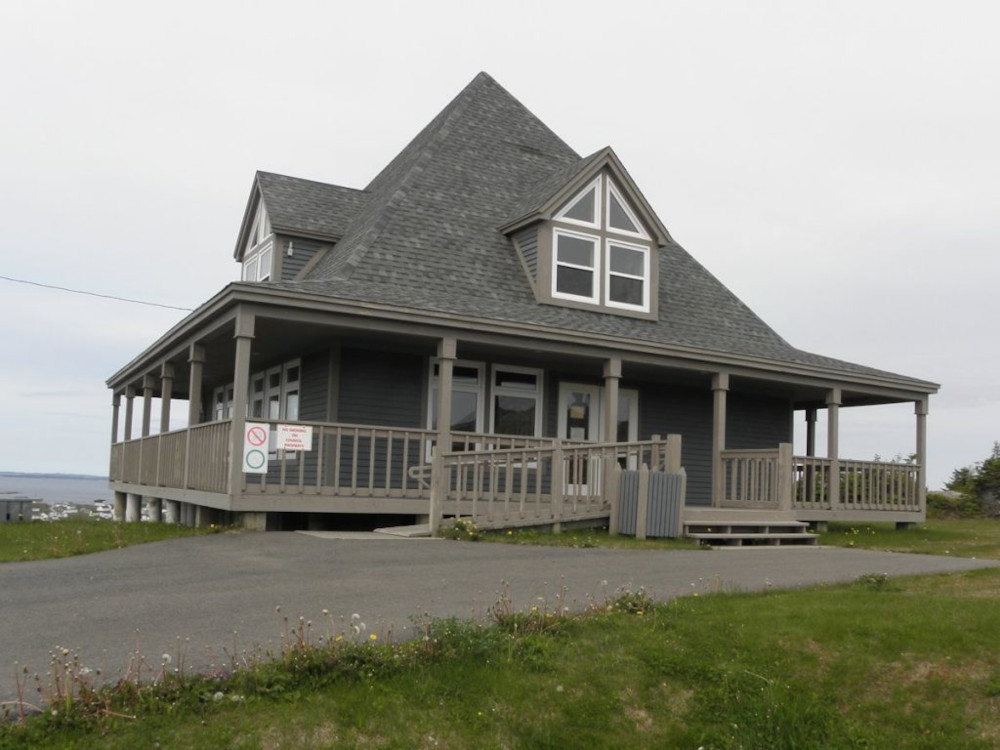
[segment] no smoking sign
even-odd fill
[[[268,469],[268,458],[269,424],[246,423],[244,431],[243,472],[251,474],[266,474]]]

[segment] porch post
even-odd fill
[[[929,409],[929,397],[925,397],[915,402],[916,428],[916,458],[918,465],[917,490],[917,497],[921,511],[925,511],[926,505],[926,471],[927,451],[926,422]]]
[[[815,457],[815,452],[816,424],[817,420],[817,409],[814,407],[807,407],[805,411],[806,431],[806,455],[809,457]]]
[[[132,438],[132,433],[134,409],[135,388],[129,385],[125,390],[126,402],[124,433],[124,440],[127,441]]]
[[[146,374],[143,378],[143,412],[141,432],[141,437],[148,437],[150,432],[152,399],[155,386],[155,377]]]
[[[605,360],[603,369],[605,402],[604,415],[605,433],[603,442],[611,443],[618,442],[617,434],[619,398],[619,385],[622,369],[622,362],[620,357],[612,357]]]
[[[234,370],[233,414],[231,424],[230,465],[229,492],[232,501],[242,492],[243,475],[242,466],[244,435],[248,396],[251,346],[254,335],[255,317],[241,307],[237,313],[234,336],[236,343]]]
[[[712,463],[712,493],[711,506],[719,507],[725,492],[722,456],[726,446],[726,427],[727,393],[729,389],[729,373],[721,372],[712,375],[713,405]]]
[[[164,362],[161,369],[161,402],[160,433],[165,433],[170,431],[170,414],[174,373],[173,365]]]
[[[111,443],[114,444],[118,442],[119,424],[120,413],[121,395],[116,392],[113,395],[113,409],[112,424]]]
[[[429,505],[429,528],[432,535],[436,533],[443,519],[443,502],[448,490],[448,485],[444,473],[443,454],[452,450],[451,428],[452,416],[451,412],[454,363],[456,359],[457,349],[456,338],[446,337],[439,340],[437,349],[438,369],[437,410],[436,416],[437,432],[436,444],[432,449],[432,463],[431,486]]]
[[[199,423],[202,404],[202,379],[203,365],[205,361],[205,353],[204,346],[200,344],[190,344],[188,361],[190,365],[189,386],[188,427],[194,426]]]
[[[834,387],[828,391],[826,402],[828,413],[828,424],[827,451],[828,457],[831,461],[829,483],[829,500],[831,509],[835,509],[840,504],[840,473],[839,450],[839,408],[842,402],[842,390],[838,387]]]
[[[191,432],[191,428],[199,423],[201,410],[203,365],[205,360],[204,346],[199,344],[190,344],[188,360],[190,366],[189,381],[189,397],[188,420],[185,439],[184,474],[183,488],[188,489],[190,480]]]
[[[438,346],[438,361],[439,359],[437,418],[437,444],[441,453],[451,452],[452,395],[454,363],[456,359],[457,343],[455,338],[449,337],[440,339]]]
[[[604,362],[603,370],[605,403],[604,414],[605,433],[603,442],[610,443],[618,442],[617,428],[618,422],[619,382],[621,377],[622,363],[620,357],[611,357]],[[618,462],[614,453],[606,453],[602,462],[602,502],[609,507],[609,533],[613,535],[618,534],[619,499],[611,469]]]

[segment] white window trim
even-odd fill
[[[627,201],[612,180],[606,179],[607,189],[609,193],[609,197],[605,202],[604,226],[607,232],[640,239],[647,240],[651,239],[647,233],[643,230],[643,224],[635,214],[630,205],[629,201]],[[622,208],[626,215],[634,225],[640,228],[640,232],[631,232],[627,230],[612,227],[610,214],[611,208],[611,204],[610,195],[614,197]]]
[[[592,304],[600,304],[601,296],[601,275],[600,271],[602,258],[600,237],[594,235],[562,229],[553,228],[552,257],[552,287],[551,291],[553,298],[584,302]],[[593,259],[594,263],[592,267],[558,261],[558,240],[559,236],[567,236],[585,240],[593,243]],[[593,296],[577,295],[558,291],[558,272],[560,267],[572,268],[589,271],[593,274]]]
[[[281,380],[279,410],[281,414],[281,418],[290,421],[300,421],[301,414],[302,378],[301,359],[296,359],[283,364],[281,370]],[[294,420],[289,420],[287,413],[287,397],[293,393],[299,396],[298,403],[297,412]],[[298,380],[293,384],[289,383],[288,372],[294,368],[298,368]]]
[[[247,418],[265,422],[285,421],[285,398],[288,393],[297,392],[300,398],[299,404],[300,416],[301,412],[302,379],[303,373],[300,359],[293,359],[281,365],[251,374],[248,383],[246,414]],[[223,403],[223,412],[222,419],[230,419],[233,414],[233,400],[234,382],[213,389],[212,414],[212,421],[219,421],[217,406]],[[253,383],[263,380],[263,389],[261,393],[263,414],[259,417],[251,417],[254,398]],[[269,412],[270,396],[274,393],[278,394],[279,413],[277,417],[272,418]],[[299,367],[299,378],[293,389],[287,382],[287,371],[294,367]],[[279,385],[272,388],[269,384],[270,376],[279,373]],[[291,421],[302,421],[298,419]],[[222,396],[223,400],[218,399]]]
[[[270,279],[273,263],[274,265],[273,237],[268,216],[262,201],[258,200],[256,211],[251,227],[246,248],[244,252],[241,276],[243,281],[266,281]],[[254,278],[247,278],[247,265],[251,262],[256,262]],[[261,255],[270,252],[269,261],[266,268],[260,263]]]
[[[270,279],[272,267],[274,262],[273,243],[273,236],[268,234],[267,238],[260,243],[247,250],[244,256],[243,265],[243,281],[266,281]],[[249,262],[256,262],[256,278],[246,278],[246,267]],[[266,253],[270,253],[270,261],[266,266],[266,270],[264,264],[260,263],[261,256]]]
[[[463,383],[456,383],[453,377],[452,386],[452,391],[471,393],[477,394],[476,425],[475,433],[483,433],[485,393],[485,363],[463,360],[455,360],[453,367],[464,367],[474,369],[478,371],[477,382],[475,386]],[[434,420],[437,416],[434,407],[434,400],[438,387],[438,377],[434,373],[435,366],[440,364],[440,360],[434,357],[430,358],[428,383],[426,428],[430,430],[434,429]]]
[[[561,222],[592,228],[599,228],[603,214],[603,175],[598,175],[595,179],[571,198],[560,212],[555,215],[555,219]],[[572,209],[583,196],[593,190],[595,194],[595,222],[587,222],[565,216],[566,212]]]
[[[495,364],[491,366],[490,395],[491,412],[490,417],[490,434],[496,434],[495,428],[496,414],[496,397],[501,396],[531,398],[535,399],[535,422],[533,435],[524,437],[540,437],[542,433],[542,420],[543,370],[538,368],[530,368],[518,366]],[[497,372],[511,372],[534,375],[536,379],[536,385],[534,390],[512,388],[495,385]]]
[[[605,255],[606,261],[604,269],[604,304],[612,308],[649,312],[650,286],[650,250],[647,246],[610,238],[605,241]],[[643,281],[643,300],[641,305],[636,305],[610,300],[610,280],[612,276],[630,279],[637,279]],[[620,272],[612,272],[611,267],[611,245],[641,252],[643,256],[643,277]]]

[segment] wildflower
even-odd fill
[[[172,659],[169,653],[164,653],[161,658],[164,665],[169,664],[171,663]]]
[[[217,691],[213,696],[213,700],[216,702],[223,700],[225,696],[223,692],[221,691]]]
[[[324,616],[328,616],[329,614],[329,610],[324,608],[321,612],[322,615]]]
[[[339,642],[343,640],[343,635],[337,635],[334,640],[336,641],[334,642]]]
[[[373,633],[369,635],[369,639],[372,641],[376,641],[378,637],[377,636],[377,635]]]

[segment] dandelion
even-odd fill
[[[369,635],[369,639],[372,641],[377,641],[378,637],[376,634],[373,633]]]
[[[164,665],[169,664],[172,662],[172,657],[167,653],[163,653],[161,658]]]
[[[329,616],[329,610],[324,608],[321,612],[322,615],[325,616]]]
[[[213,696],[213,700],[216,702],[222,701],[223,700],[225,696],[223,692],[221,691],[217,691]]]

